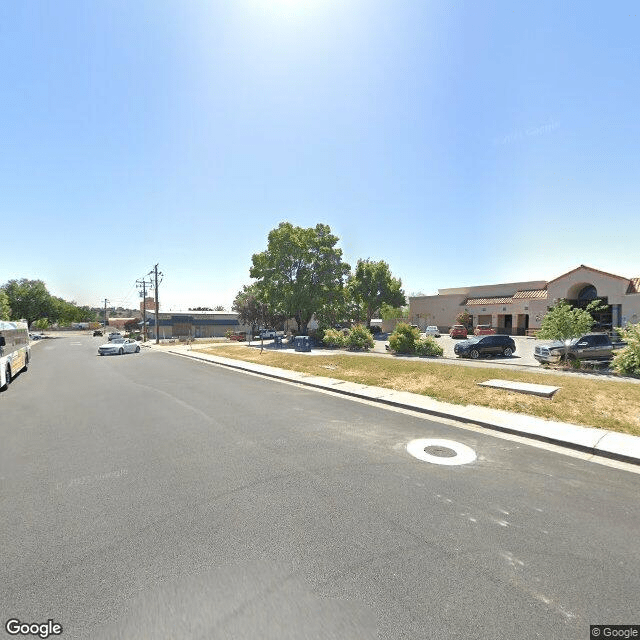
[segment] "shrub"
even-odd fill
[[[374,340],[369,330],[364,325],[354,325],[346,339],[346,345],[351,349],[363,349],[367,350],[374,347]]]
[[[316,344],[320,344],[324,342],[324,339],[326,328],[319,328],[312,330],[308,332],[310,336]]]
[[[382,333],[382,329],[379,325],[375,325],[370,327],[369,330],[370,331],[372,335],[374,335]]]
[[[415,353],[416,346],[416,342],[420,340],[420,334],[419,329],[411,326],[405,323],[399,323],[389,338],[389,345],[391,349],[397,353],[406,354],[410,354]]]
[[[635,324],[629,324],[624,328],[619,330],[623,338],[627,343],[626,347],[616,352],[612,364],[612,368],[622,374],[627,375],[640,375],[640,323]]]
[[[443,349],[432,337],[428,336],[427,337],[418,339],[415,344],[415,352],[421,356],[443,356]]]
[[[323,341],[326,346],[331,347],[343,347],[346,343],[346,339],[341,330],[331,329],[325,329],[324,334]]]

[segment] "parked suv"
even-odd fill
[[[476,359],[483,355],[501,355],[509,358],[516,350],[515,342],[510,336],[504,335],[485,335],[483,336],[478,336],[456,343],[454,347],[454,353],[460,357],[468,357]]]
[[[108,334],[108,341],[110,342],[116,339],[120,339],[124,337],[118,332],[113,332]]]
[[[426,336],[440,337],[440,333],[438,327],[434,325],[432,325],[426,327],[425,332],[424,332]]]

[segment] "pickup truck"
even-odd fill
[[[274,330],[264,330],[260,332],[259,337],[261,339],[275,339],[278,335],[276,331]]]
[[[560,340],[544,345],[535,346],[534,358],[541,363],[555,364],[559,362],[566,357],[569,360],[596,360],[607,361],[612,359],[615,349],[623,347],[625,343],[612,343],[608,335],[600,333],[592,333],[571,339],[566,343]]]

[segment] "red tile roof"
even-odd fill
[[[464,303],[464,305],[480,305],[503,304],[507,304],[513,301],[513,297],[492,297],[490,298],[468,298]]]
[[[525,290],[519,291],[514,294],[513,299],[547,299],[547,289],[540,289],[538,290]]]
[[[633,278],[629,281],[629,285],[626,294],[636,294],[640,293],[640,277],[638,278]]]

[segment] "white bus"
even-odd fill
[[[12,379],[19,371],[27,369],[31,355],[29,340],[28,327],[25,322],[12,322],[0,321],[0,389],[7,389]]]

